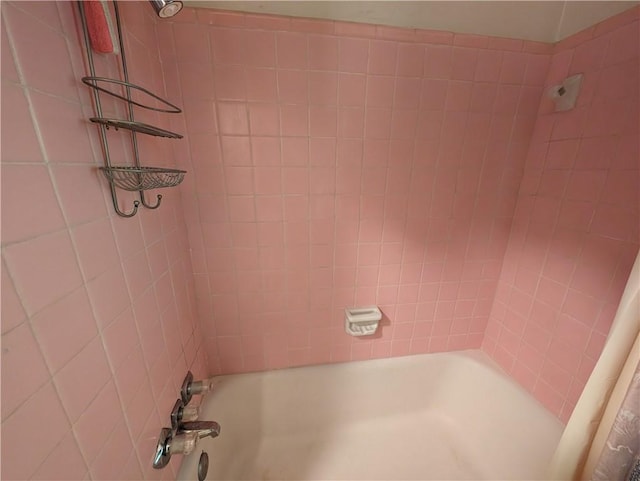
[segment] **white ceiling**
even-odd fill
[[[637,5],[638,1],[437,1],[252,1],[235,0],[218,1],[192,0],[184,2],[186,6],[253,12],[378,24],[412,28],[429,29],[497,36],[549,42],[560,40],[613,15]]]

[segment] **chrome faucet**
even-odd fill
[[[198,407],[192,406],[187,406],[194,394],[203,394],[211,391],[214,383],[212,379],[193,381],[193,374],[189,371],[183,382],[179,399],[175,403],[170,415],[171,428],[162,428],[159,437],[153,462],[153,468],[158,469],[164,468],[169,462],[172,454],[181,454],[188,455],[194,450],[200,439],[208,437],[215,438],[220,434],[220,424],[214,421],[198,421],[199,411]],[[198,479],[205,479],[208,466],[208,459],[203,451],[200,460]]]
[[[216,438],[220,433],[220,426],[218,422],[212,421],[191,421],[189,422],[183,422],[179,424],[178,431],[182,433],[186,433],[197,432],[199,439],[207,437]]]

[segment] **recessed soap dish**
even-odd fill
[[[379,323],[382,318],[382,314],[380,310],[377,306],[367,306],[369,307],[353,308],[345,308],[345,330],[347,334],[354,336],[364,336],[373,335],[376,331]]]

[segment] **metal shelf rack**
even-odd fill
[[[83,2],[79,0],[78,4],[90,76],[82,77],[81,81],[91,88],[96,116],[88,119],[98,126],[104,157],[105,166],[98,168],[109,181],[113,205],[117,214],[123,217],[133,217],[137,212],[140,204],[149,209],[159,208],[163,196],[158,193],[156,204],[150,204],[145,197],[145,190],[178,186],[182,181],[186,172],[182,170],[145,166],[141,165],[136,133],[167,138],[181,139],[182,135],[134,120],[134,106],[165,113],[180,113],[181,109],[146,89],[129,81],[120,17],[117,2],[113,1],[120,52],[120,58],[123,80],[96,76]],[[134,162],[133,166],[113,165],[111,161],[108,141],[106,132],[109,128],[130,130]],[[100,97],[101,92],[115,97],[127,103],[127,119],[104,118]],[[124,211],[119,206],[116,188],[139,193],[140,200],[135,200],[131,211]],[[132,99],[132,90],[150,97],[164,106],[158,107]],[[109,89],[109,87],[124,89],[124,95]]]

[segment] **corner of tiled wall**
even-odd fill
[[[639,247],[639,117],[639,57],[638,6],[560,41],[555,47],[545,85],[547,89],[571,75],[582,73],[584,77],[576,108],[566,112],[554,112],[554,104],[548,96],[543,97],[531,140],[505,259],[483,346],[503,368],[565,422],[569,417],[600,353]]]
[[[159,210],[142,210],[130,220],[115,215],[106,182],[97,169],[103,160],[96,128],[86,120],[94,112],[88,90],[78,79],[86,74],[75,2],[2,2],[2,469],[2,479],[174,479],[179,459],[163,472],[150,468],[159,428],[168,423],[168,415],[188,368],[199,377],[207,375],[206,358],[196,312],[193,273],[179,190],[166,190]],[[157,51],[156,18],[146,2],[121,2],[132,79],[162,94],[165,80]],[[153,142],[140,138],[141,155],[151,164],[170,165],[174,161],[166,138]],[[114,162],[129,159],[125,132],[108,132]],[[117,57],[96,54],[97,72],[115,76]],[[122,208],[130,209],[132,196],[121,195]],[[105,99],[106,109],[123,109]],[[150,120],[163,122],[158,115]]]

